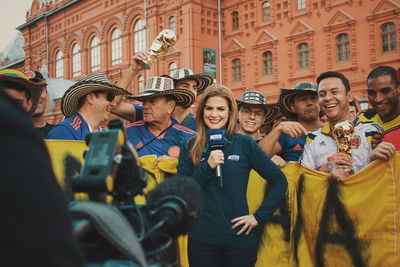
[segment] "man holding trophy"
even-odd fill
[[[151,67],[153,61],[159,56],[167,52],[170,47],[174,45],[176,41],[176,37],[174,32],[170,30],[162,30],[153,42],[148,51],[139,52],[133,57],[133,61],[130,67],[124,75],[118,85],[121,87],[126,88],[137,74],[141,70]],[[212,84],[213,80],[211,76],[204,74],[196,74],[189,69],[180,69],[174,71],[168,75],[162,75],[173,79],[175,88],[187,89],[197,96],[202,93],[206,88]],[[143,120],[143,115],[142,106],[135,104],[122,103],[122,97],[117,97],[116,99],[117,103],[111,112],[131,122],[139,121]],[[172,115],[173,120],[178,123],[195,131],[195,122],[193,115],[190,111],[190,106],[179,106],[174,111]]]
[[[318,88],[318,96],[321,109],[327,117],[327,122],[320,128],[309,134],[300,160],[301,164],[309,168],[329,173],[331,178],[339,181],[344,179],[363,168],[370,162],[377,159],[388,159],[395,153],[395,149],[382,143],[372,150],[371,144],[372,136],[378,131],[382,130],[380,126],[373,122],[366,122],[360,123],[357,117],[350,113],[349,103],[353,98],[350,91],[350,85],[348,79],[340,73],[336,72],[324,72],[317,78]],[[332,162],[328,162],[328,157],[330,158]]]

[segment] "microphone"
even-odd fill
[[[210,129],[208,132],[208,138],[209,142],[208,143],[211,150],[211,151],[216,150],[223,150],[224,146],[224,142],[223,133],[221,129]],[[216,165],[216,175],[218,187],[222,189],[223,187],[222,168],[221,164]]]
[[[187,234],[194,226],[201,214],[203,209],[203,198],[202,191],[197,182],[189,178],[179,177],[171,177],[173,178],[168,178],[150,191],[147,197],[147,206],[151,219],[158,221],[164,231],[174,237],[184,234]]]

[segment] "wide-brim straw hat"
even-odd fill
[[[266,99],[266,97],[261,93],[257,91],[245,91],[242,96],[239,100],[236,100],[238,105],[239,106],[243,104],[247,104],[252,105],[259,106],[265,109],[266,111],[266,116],[265,120],[263,124],[267,124],[274,121],[277,117],[280,111],[279,105],[277,104],[267,104]]]
[[[170,96],[174,98],[177,106],[189,106],[193,104],[195,100],[195,95],[190,91],[186,89],[174,88],[174,83],[172,79],[167,77],[161,77],[155,76],[157,77],[150,77],[147,82],[146,87],[142,94],[138,96],[128,97],[128,99],[134,99],[142,102],[146,99],[150,97],[163,96]]]
[[[184,68],[182,69],[175,70],[170,73],[169,77],[173,79],[175,83],[185,80],[195,80],[197,83],[197,95],[202,94],[206,88],[210,86],[213,82],[213,78],[209,75],[205,74],[197,74],[193,73],[193,71],[189,69]]]
[[[5,70],[0,70],[0,82],[10,82],[15,83],[21,85],[27,89],[30,93],[32,101],[32,105],[28,113],[30,116],[36,109],[40,99],[41,93],[46,83],[45,81],[36,82],[29,80],[29,77],[27,76],[22,72],[17,70],[11,69],[3,69]]]
[[[279,101],[281,105],[282,111],[287,115],[291,117],[296,117],[297,115],[291,108],[291,103],[293,103],[293,99],[296,95],[303,94],[311,94],[318,95],[317,88],[312,82],[301,82],[296,84],[293,88],[289,89],[280,88],[280,92]]]
[[[61,105],[61,111],[66,117],[70,117],[77,113],[79,108],[79,102],[82,97],[90,93],[97,91],[107,91],[112,92],[114,96],[121,95],[130,95],[131,93],[117,86],[111,84],[108,79],[106,75],[101,73],[97,73],[95,74],[90,74],[80,80],[68,89],[64,94],[62,98]]]

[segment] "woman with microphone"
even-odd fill
[[[195,180],[201,185],[205,202],[204,211],[195,229],[189,234],[188,249],[189,262],[191,267],[217,267],[221,266],[238,267],[249,267],[255,265],[260,232],[258,227],[268,221],[271,216],[279,206],[285,195],[287,184],[285,176],[250,136],[235,133],[238,114],[237,105],[231,90],[223,85],[214,84],[206,89],[198,107],[196,117],[197,136],[189,140],[181,149],[178,167],[178,176],[190,177]],[[254,214],[249,214],[249,210],[246,197],[247,186],[251,169],[257,171],[268,183],[268,192],[262,204]],[[221,176],[217,180],[216,173],[217,165],[221,165]]]

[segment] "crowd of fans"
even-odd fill
[[[298,83],[289,89],[280,89],[279,103],[267,103],[265,95],[257,91],[246,90],[240,99],[235,100],[231,90],[226,86],[214,84],[211,76],[204,74],[194,74],[190,69],[182,69],[157,77],[150,77],[143,92],[133,97],[126,89],[137,73],[145,67],[142,60],[148,56],[145,51],[134,56],[132,64],[117,85],[111,84],[103,73],[91,74],[81,79],[66,91],[61,102],[61,110],[66,119],[56,125],[49,125],[43,117],[48,99],[45,79],[38,71],[0,70],[0,98],[9,97],[15,100],[25,112],[43,138],[65,140],[84,140],[87,133],[102,130],[102,125],[108,121],[111,113],[130,122],[126,129],[128,139],[140,156],[157,155],[153,168],[162,158],[169,157],[178,158],[178,175],[194,179],[202,186],[205,199],[205,210],[199,224],[189,236],[189,259],[191,266],[251,266],[255,264],[258,238],[257,226],[265,222],[275,211],[286,194],[287,181],[281,170],[288,162],[296,161],[306,167],[328,173],[330,178],[340,182],[376,160],[389,160],[400,148],[400,71],[388,66],[378,66],[369,73],[365,86],[371,108],[357,113],[359,106],[352,92],[348,79],[341,73],[329,71],[320,74],[315,82],[306,81]],[[246,190],[249,178],[249,172],[253,169],[269,183],[269,190],[262,204],[254,214],[249,214],[246,202]],[[351,122],[354,128],[351,144],[351,153],[340,152],[334,134],[334,126],[345,121]],[[212,129],[221,129],[225,149],[210,150],[208,133]],[[218,186],[214,178],[217,165],[222,166],[223,188]],[[123,97],[138,100],[141,104],[129,104],[123,101]]]

